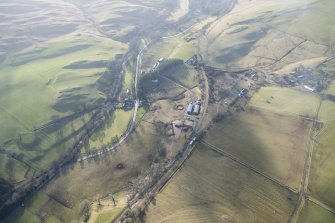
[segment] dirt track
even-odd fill
[[[313,136],[315,131],[322,102],[322,100],[320,100],[320,102],[316,110],[315,115],[313,119],[313,124],[310,131],[310,136],[308,146],[308,150],[305,162],[303,176],[300,189],[298,203],[295,210],[290,218],[289,223],[295,223],[297,222],[300,215],[300,213],[305,203],[306,199],[306,195],[308,184],[311,166],[313,152],[314,146],[314,141]]]

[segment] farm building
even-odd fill
[[[198,102],[193,102],[189,103],[186,110],[187,114],[192,115],[198,115],[200,114],[201,106],[201,102],[197,101]]]
[[[191,102],[187,107],[187,113],[190,115],[192,115],[193,109],[193,105]]]
[[[245,89],[245,88],[241,90],[239,94],[239,97],[243,97],[247,95],[249,91],[247,90],[249,89]]]
[[[194,107],[193,112],[194,115],[199,115],[200,113],[200,104],[196,104]]]
[[[182,132],[185,132],[191,129],[193,129],[194,125],[194,122],[190,120],[183,120],[185,121],[180,120],[176,120],[172,122],[172,129],[175,139],[175,140],[179,140],[180,136]]]

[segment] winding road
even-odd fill
[[[138,111],[139,105],[139,101],[137,88],[138,82],[138,76],[141,66],[143,53],[146,48],[150,45],[152,41],[150,41],[141,49],[137,56],[137,59],[136,68],[134,80],[135,98],[134,113],[131,121],[130,126],[123,136],[119,139],[118,143],[114,144],[113,146],[106,149],[100,150],[93,154],[92,154],[85,156],[80,157],[77,161],[77,162],[81,162],[88,159],[91,159],[109,152],[114,150],[119,146],[129,137],[135,126],[136,119]]]
[[[138,89],[138,78],[142,63],[142,57],[144,52],[150,45],[153,41],[151,39],[139,52],[137,55],[136,69],[135,72],[134,80],[135,100],[134,111],[130,126],[125,133],[119,140],[118,143],[117,143],[112,146],[108,148],[99,150],[96,152],[92,154],[84,156],[79,157],[76,162],[81,162],[86,160],[91,159],[110,152],[114,150],[122,144],[129,137],[131,133],[134,129],[139,106]],[[181,36],[185,34],[197,24],[194,24],[178,34],[164,37],[160,37],[164,40],[172,38],[176,38]]]

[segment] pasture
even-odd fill
[[[311,168],[310,178],[309,183],[308,190],[311,195],[312,196],[333,208],[335,208],[335,190],[334,192],[335,184],[335,175],[334,171],[335,165],[334,161],[335,157],[335,149],[334,151],[335,139],[334,137],[335,133],[335,124],[331,123],[324,128],[316,137],[316,140],[314,145],[314,149]]]
[[[335,223],[335,215],[323,208],[310,201],[307,201],[302,211],[298,220],[298,223],[315,223],[319,222],[330,223]]]
[[[108,196],[109,197],[94,202],[91,206],[90,211],[91,209],[91,214],[88,223],[105,223],[110,222],[122,212],[127,205],[127,198],[125,193],[117,193],[119,194],[115,194]],[[114,198],[115,204],[113,201]]]
[[[328,87],[327,92],[327,93],[331,95],[335,95],[335,81],[332,81],[331,85]]]
[[[266,111],[254,109],[248,109],[244,112],[241,112],[227,118],[221,122],[216,124],[208,131],[205,141],[212,144],[226,152],[233,155],[264,173],[274,178],[296,190],[300,189],[300,184],[302,176],[311,126],[311,122],[304,120],[299,117],[287,116]]]
[[[125,131],[127,130],[129,123],[132,118],[133,114],[133,110],[126,111],[122,110],[115,110],[102,127],[98,130],[92,135],[86,145],[82,148],[82,152],[87,153],[91,151],[98,150],[105,146],[106,147],[108,147],[108,145],[111,145],[114,138],[118,138],[122,136]]]
[[[2,96],[0,100],[0,120],[2,128],[0,132],[0,143],[5,150],[5,157],[9,158],[5,165],[14,166],[11,170],[15,171],[28,164],[35,171],[42,171],[48,168],[63,155],[71,149],[73,145],[85,131],[85,126],[94,114],[93,108],[107,97],[107,92],[100,92],[99,79],[103,78],[107,65],[107,61],[114,59],[115,55],[124,52],[128,47],[124,44],[101,37],[90,35],[82,35],[78,33],[73,33],[62,37],[56,38],[35,47],[32,47],[6,59],[0,66],[0,89]],[[24,180],[21,173],[13,173],[13,178],[10,182],[14,183]],[[19,161],[26,163],[20,165],[10,160],[12,154],[19,157]],[[8,167],[5,171],[1,171],[1,176],[8,181]],[[31,171],[27,167],[27,172]]]
[[[176,37],[174,38],[162,40],[151,45],[149,49],[144,53],[143,60],[143,68],[146,69],[150,69],[160,58],[173,59],[180,59],[184,61],[186,61],[196,54],[197,45],[197,41],[196,40],[186,41],[185,38],[181,37]]]
[[[335,102],[334,102],[330,100],[324,100],[321,105],[320,111],[318,119],[318,121],[323,122],[327,124],[328,123],[333,123],[335,120]]]
[[[98,198],[124,191],[130,179],[134,178],[148,169],[151,162],[150,158],[156,151],[156,145],[159,139],[159,135],[157,135],[154,126],[148,123],[141,123],[136,129],[127,141],[114,152],[103,157],[75,164],[71,167],[66,169],[61,175],[54,179],[42,190],[24,202],[26,207],[19,207],[3,222],[8,223],[24,223],[31,219],[29,222],[39,223],[42,222],[41,216],[47,219],[52,218],[57,218],[59,222],[70,222],[73,220],[79,220],[82,216],[83,207],[88,203],[94,202]],[[115,167],[121,162],[125,168],[120,170]],[[112,216],[108,215],[108,219]]]
[[[176,223],[182,222],[184,223],[211,222],[262,222],[266,223],[271,222],[286,222],[294,207],[297,198],[295,194],[274,184],[261,176],[237,164],[231,160],[219,154],[204,146],[199,144],[195,151],[164,189],[157,195],[154,203],[150,204],[147,214],[147,223],[167,222]]]
[[[261,67],[272,71],[279,70],[286,66],[291,65],[299,66],[301,64],[308,66],[316,65],[331,55],[328,50],[331,43],[334,42],[334,27],[331,21],[335,18],[330,9],[334,6],[334,1],[328,0],[322,3],[314,0],[310,0],[306,1],[300,0],[292,2],[284,1],[278,2],[261,0],[256,2],[240,1],[231,12],[211,24],[206,33],[206,38],[202,38],[201,45],[202,53],[207,62],[213,66],[224,68],[248,68]]]
[[[194,87],[199,84],[199,80],[198,73],[195,69],[187,66],[180,60],[167,60],[163,61],[159,68],[155,71],[148,74],[142,77],[139,84],[139,95],[153,101],[164,99],[172,99],[176,98],[189,89]]]
[[[296,115],[309,117],[313,117],[316,113],[317,108],[321,99],[318,95],[307,92],[303,92],[293,89],[288,88],[272,87],[263,87],[252,97],[249,105],[255,107],[262,109],[271,110],[269,111],[290,115]]]

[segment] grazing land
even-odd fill
[[[335,2],[331,0],[297,0],[293,1],[257,0],[117,0],[0,0],[0,223],[72,223],[76,222],[105,223],[114,221],[122,223],[137,222],[216,222],[224,223],[233,222],[290,222],[335,222],[335,176],[334,172],[335,98],[335,63],[334,54],[335,32]]]
[[[150,157],[154,152],[159,139],[152,124],[146,123],[142,123],[136,130],[126,144],[122,146],[116,151],[107,156],[75,164],[55,179],[44,189],[25,202],[25,207],[21,207],[16,210],[7,218],[6,223],[13,222],[22,223],[27,222],[27,219],[36,219],[30,222],[42,222],[41,216],[45,216],[48,218],[55,217],[62,222],[70,222],[73,220],[80,219],[83,215],[85,204],[107,196],[122,191],[126,188],[129,179],[137,177],[141,172],[145,172],[151,163]],[[120,170],[116,168],[121,162],[125,168]],[[24,217],[29,215],[29,218]]]
[[[310,201],[304,206],[304,207],[299,218],[298,223],[312,223],[321,222],[334,223],[335,221],[335,215],[332,213],[317,205]]]
[[[244,222],[286,222],[293,209],[296,202],[297,196],[293,193],[274,184],[274,183],[242,166],[202,145],[198,145],[195,151],[171,181],[156,198],[155,202],[149,206],[147,217],[147,222]]]
[[[102,127],[102,128],[94,133],[90,138],[86,145],[82,148],[82,152],[87,154],[92,151],[101,149],[102,147],[106,147],[110,146],[113,142],[113,140],[116,140],[123,135],[126,131],[133,114],[133,110],[126,111],[122,110],[115,110],[111,116]]]
[[[308,143],[311,126],[311,122],[297,117],[293,117],[255,109],[248,109],[244,112],[238,113],[215,125],[208,131],[206,141],[236,157],[268,175],[297,190],[299,189],[303,171],[306,154],[306,148]]]
[[[88,223],[102,223],[111,222],[116,216],[120,214],[127,204],[127,198],[124,193],[119,193],[117,194],[113,194],[109,195],[106,199],[102,199],[95,202],[91,205],[91,215],[88,221]]]
[[[330,100],[324,100],[322,103],[320,110],[320,112],[318,120],[323,123],[328,124],[334,123],[335,119],[335,102],[334,102]]]
[[[335,186],[335,175],[334,171],[335,166],[334,162],[335,156],[334,147],[335,141],[334,137],[335,131],[335,126],[333,122],[325,127],[322,131],[316,138],[316,142],[314,148],[311,170],[311,176],[310,183],[308,188],[311,195],[317,199],[325,203],[334,209],[335,207],[335,194],[333,189]]]
[[[302,65],[310,66],[319,64],[329,56],[329,44],[334,41],[335,36],[333,32],[334,28],[333,24],[334,16],[330,11],[334,6],[334,2],[329,0],[321,3],[315,0],[287,2],[265,1],[261,0],[256,2],[246,1],[243,0],[236,4],[231,12],[211,24],[206,33],[206,38],[202,38],[201,50],[206,62],[216,67],[227,68],[262,68],[266,70],[275,71],[285,67],[292,68]]]
[[[320,97],[314,94],[310,93],[303,92],[296,90],[287,88],[269,87],[264,87],[259,90],[251,99],[250,105],[259,108],[269,110],[275,112],[287,114],[292,115],[297,115],[310,117],[314,115],[318,106],[320,101]]]
[[[335,81],[333,81],[329,87],[327,91],[328,94],[335,95]]]
[[[125,45],[114,41],[92,36],[85,36],[73,34],[45,43],[38,47],[27,50],[5,60],[0,68],[2,74],[0,87],[2,94],[0,101],[0,120],[5,131],[0,131],[0,142],[8,159],[7,165],[17,165],[9,159],[13,156],[18,157],[16,162],[28,163],[27,172],[32,168],[32,172],[46,170],[70,150],[80,137],[86,132],[87,124],[95,113],[94,108],[105,99],[109,97],[107,92],[102,91],[98,81],[105,78],[106,61],[113,60],[116,54],[123,52],[127,49]],[[22,179],[18,181],[11,181],[12,184],[26,179]],[[21,103],[12,103],[19,100]]]

